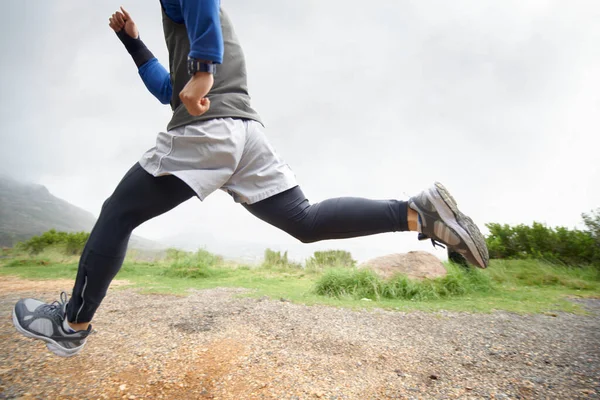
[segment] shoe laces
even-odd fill
[[[440,242],[422,233],[419,233],[418,236],[418,240],[425,240],[430,239],[434,248],[439,247],[443,248],[444,249],[447,247]]]
[[[61,292],[59,300],[57,300],[49,304],[45,304],[39,307],[39,311],[40,311],[47,315],[58,315],[62,318],[64,317],[64,313],[66,308],[67,300],[68,302],[68,295],[65,291]]]

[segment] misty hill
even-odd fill
[[[18,242],[52,229],[59,231],[74,232],[82,231],[90,232],[96,220],[93,214],[71,204],[64,200],[54,196],[42,185],[20,182],[5,176],[0,176],[0,246],[12,246]],[[158,249],[162,247],[156,243],[139,237],[132,237],[129,247],[143,249]]]

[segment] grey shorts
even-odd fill
[[[140,160],[140,164],[146,171],[154,176],[173,175],[178,177],[192,188],[202,200],[217,189],[221,189],[231,194],[236,202],[251,204],[287,190],[297,185],[295,176],[291,169],[276,153],[263,132],[261,124],[255,121],[227,118],[199,122],[158,134],[155,147],[147,151]]]

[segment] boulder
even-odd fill
[[[400,273],[405,275],[413,279],[436,278],[445,276],[447,273],[446,269],[440,259],[430,253],[422,251],[411,251],[411,252],[399,254],[391,254],[373,259],[359,265],[358,268],[367,268],[371,269],[379,276],[384,279],[388,279],[394,275]]]

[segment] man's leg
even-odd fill
[[[253,204],[244,204],[245,208],[260,219],[279,228],[305,243],[329,239],[339,239],[357,237],[381,233],[410,230],[408,216],[409,210],[407,202],[394,200],[371,200],[362,198],[346,197],[330,199],[311,205],[304,195],[301,188],[297,186],[293,188]]]
[[[72,323],[86,323],[90,321],[105,295],[111,281],[120,269],[125,256],[131,232],[138,226],[147,221],[172,209],[195,195],[194,191],[184,182],[172,175],[155,178],[136,163],[123,178],[113,193],[104,204],[99,218],[91,233],[81,257],[76,281],[70,301],[67,307],[68,320]]]
[[[437,183],[430,188],[411,198],[408,202],[392,200],[373,200],[346,197],[326,200],[311,206],[298,186],[253,204],[244,206],[255,216],[285,231],[305,243],[329,239],[339,239],[370,235],[379,233],[401,231],[419,231],[419,239],[431,239],[435,245],[442,243],[451,251],[461,255],[472,264],[485,269],[489,261],[488,251],[483,236],[473,221],[459,210],[454,199],[443,185]]]
[[[459,210],[456,202],[444,186],[438,182],[407,201],[387,200],[382,201],[347,197],[327,200],[311,206],[296,183],[295,177],[289,167],[275,152],[256,121],[245,122],[247,130],[247,138],[242,157],[234,174],[224,187],[255,216],[287,232],[303,242],[313,242],[321,240],[349,238],[387,232],[412,230],[419,232],[418,239],[431,239],[435,244],[444,243],[450,251],[460,253],[473,265],[486,269],[489,258],[485,239],[473,221]]]
[[[195,192],[186,184],[174,176],[154,177],[146,172],[137,162],[127,173],[118,185],[113,194],[104,203],[100,216],[93,229],[80,259],[79,268],[71,299],[67,305],[63,299],[59,307],[31,299],[22,300],[14,307],[13,320],[18,330],[27,336],[45,340],[52,351],[61,356],[75,355],[83,346],[87,334],[85,330],[104,297],[110,284],[122,265],[131,233],[137,226],[150,219],[166,212],[194,196]],[[69,341],[69,333],[80,334],[77,341]],[[70,332],[68,323],[71,323],[80,332]],[[64,321],[65,311],[68,324]]]

